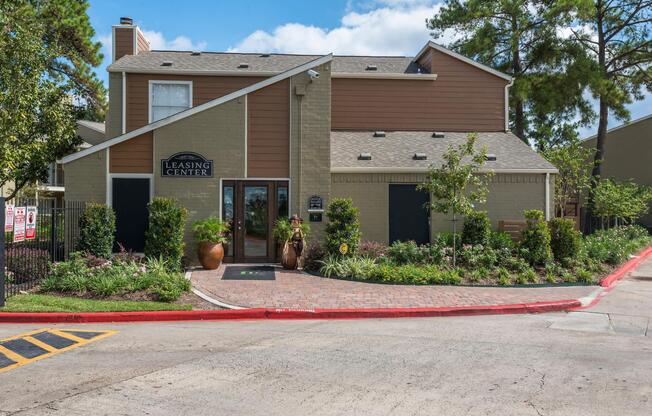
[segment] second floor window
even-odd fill
[[[191,82],[161,82],[151,81],[151,97],[150,122],[154,122],[185,110],[191,107]]]

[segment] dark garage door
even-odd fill
[[[425,244],[429,242],[429,226],[427,205],[429,201],[429,197],[427,193],[416,189],[418,185],[406,184],[391,184],[389,187],[389,240],[390,244],[396,241],[407,241],[412,240],[419,244]]]
[[[115,250],[118,250],[120,244],[127,250],[131,250],[135,252],[144,252],[145,232],[148,226],[148,216],[147,205],[150,199],[150,180],[146,178],[113,178],[112,183],[112,206],[115,212],[116,218],[116,229]]]

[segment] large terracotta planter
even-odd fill
[[[212,270],[217,269],[220,265],[224,257],[224,248],[222,243],[200,242],[198,245],[198,255],[199,261],[203,268],[208,270]]]
[[[288,270],[296,270],[299,265],[299,259],[296,254],[295,250],[292,244],[286,242],[283,248],[281,263],[283,267]]]

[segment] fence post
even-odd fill
[[[5,198],[0,196],[0,307],[3,307],[5,304],[5,284],[6,280],[5,265],[5,235],[6,237],[5,229]]]

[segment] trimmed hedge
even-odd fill
[[[543,264],[551,258],[550,242],[551,238],[547,223],[544,219],[544,215],[542,211],[538,210],[526,210],[524,213],[527,223],[526,227],[522,232],[522,240],[520,244],[521,256],[532,265]]]
[[[581,245],[581,233],[574,228],[575,224],[572,219],[562,218],[555,218],[549,221],[551,240],[551,248],[554,259],[560,261],[576,258],[579,253]]]
[[[184,239],[184,232],[187,216],[187,210],[179,205],[177,200],[169,198],[156,197],[148,204],[149,216],[149,227],[146,233],[145,254],[148,258],[163,258],[171,269],[176,270],[180,270],[185,246]]]
[[[336,198],[331,201],[326,211],[326,215],[329,221],[326,227],[326,235],[325,239],[327,252],[334,256],[340,256],[340,246],[345,243],[348,247],[347,255],[355,254],[361,238],[359,216],[359,210],[353,206],[353,201],[349,198]]]
[[[470,213],[465,217],[463,226],[462,239],[463,244],[472,245],[481,245],[485,246],[489,243],[491,234],[491,224],[487,212],[483,211],[475,211]]]
[[[116,228],[115,223],[115,215],[113,209],[103,204],[90,203],[85,208],[79,219],[80,235],[77,245],[77,250],[97,257],[108,258],[112,255]]]

